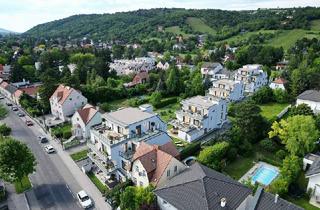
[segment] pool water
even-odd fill
[[[257,182],[266,186],[268,185],[278,176],[279,172],[278,170],[265,166],[260,166],[262,167],[258,168],[252,177],[252,182],[255,183]]]

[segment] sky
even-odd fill
[[[205,9],[209,8],[231,10],[239,10],[263,8],[274,8],[278,7],[282,8],[287,7],[312,6],[316,6],[320,7],[320,0],[0,0],[1,5],[0,16],[0,27],[9,30],[17,32],[23,32],[39,24],[67,17],[75,14],[110,13],[135,10],[140,9],[146,9],[163,7],[172,8],[186,8]]]

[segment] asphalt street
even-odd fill
[[[58,154],[48,154],[43,150],[44,144],[39,143],[37,139],[39,135],[41,135],[42,130],[38,130],[33,126],[29,127],[25,124],[25,120],[29,117],[18,117],[17,114],[7,107],[9,111],[8,117],[3,120],[8,126],[12,128],[12,136],[17,139],[27,144],[35,155],[37,162],[36,172],[29,176],[33,187],[30,191],[26,192],[26,196],[31,210],[36,209],[47,209],[45,210],[62,209],[75,210],[81,209],[79,203],[77,202],[75,192],[81,191],[81,188],[61,159]]]

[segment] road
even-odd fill
[[[79,204],[75,198],[75,192],[81,191],[81,188],[61,159],[58,154],[48,154],[44,152],[43,147],[37,140],[37,136],[41,135],[42,130],[38,130],[34,127],[27,127],[24,122],[27,117],[19,118],[14,112],[10,110],[8,117],[3,120],[8,126],[12,128],[12,136],[17,139],[27,144],[35,155],[37,162],[36,172],[29,176],[33,187],[30,191],[26,192],[26,196],[31,210],[40,210],[44,209],[49,210],[61,209],[76,210],[81,209]]]

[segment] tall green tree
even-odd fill
[[[175,67],[171,67],[173,68],[170,68],[168,76],[166,80],[167,93],[170,94],[175,95],[179,95],[181,93],[182,87],[182,83],[180,77],[179,70]]]
[[[227,142],[219,142],[212,146],[209,146],[203,149],[200,153],[198,159],[201,163],[208,166],[213,168],[217,170],[220,170],[221,168],[221,161],[225,156],[229,148],[229,143]]]
[[[272,138],[276,136],[279,137],[282,142],[285,146],[288,151],[293,155],[303,156],[307,153],[311,152],[315,147],[315,143],[319,137],[319,132],[316,126],[315,119],[311,116],[296,115],[288,118],[287,119],[283,119],[279,122],[275,121],[272,125],[272,129],[269,133],[269,137]]]
[[[4,180],[11,183],[17,182],[21,182],[22,178],[29,175],[35,171],[36,164],[36,160],[34,156],[28,147],[24,144],[18,141],[11,138],[6,138],[0,137],[0,177]]]

